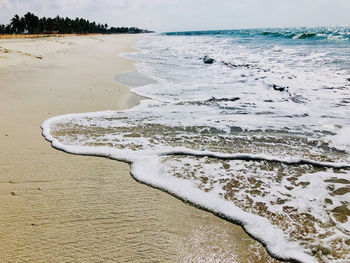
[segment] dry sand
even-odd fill
[[[140,98],[129,93],[127,87],[113,81],[114,74],[135,70],[133,63],[118,56],[122,52],[132,52],[131,44],[137,36],[119,35],[9,40],[0,40],[0,227],[0,262],[273,262],[262,246],[247,236],[241,228],[205,212],[190,206],[165,193],[136,182],[129,174],[129,165],[104,158],[70,155],[52,148],[42,136],[40,126],[45,119],[60,114],[127,108],[136,104]]]

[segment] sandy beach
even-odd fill
[[[134,63],[119,56],[120,53],[136,51],[131,46],[139,36],[133,35],[110,35],[106,36],[78,36],[58,38],[0,40],[0,248],[0,262],[276,262],[266,252],[262,245],[252,239],[238,226],[184,203],[161,191],[139,183],[131,177],[128,164],[103,158],[71,155],[54,149],[41,135],[41,124],[48,118],[62,114],[123,109],[129,108],[137,104],[141,98],[129,92],[129,88],[114,81],[115,75],[135,70]]]

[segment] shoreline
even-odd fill
[[[146,262],[217,262],[218,256],[221,262],[273,262],[262,246],[248,236],[241,228],[194,207],[190,206],[163,192],[136,182],[130,174],[129,165],[108,159],[67,154],[55,149],[40,135],[40,124],[49,117],[76,112],[86,112],[107,110],[126,109],[135,104],[141,98],[130,92],[127,86],[114,83],[113,75],[134,70],[134,62],[119,57],[119,53],[132,51],[130,47],[136,36],[124,35],[77,38],[43,39],[0,42],[0,47],[18,52],[0,53],[0,72],[1,88],[0,109],[4,116],[1,120],[0,131],[0,143],[3,150],[0,155],[0,211],[2,215],[0,222],[2,252],[0,258],[2,262],[25,261],[38,262],[61,261]],[[35,59],[38,55],[42,56],[41,60]]]
[[[19,39],[29,39],[46,38],[50,38],[57,37],[55,38],[66,37],[75,37],[90,36],[94,36],[113,35],[128,35],[133,34],[131,35],[140,34],[146,34],[144,33],[69,33],[71,34],[65,33],[60,34],[58,33],[48,34],[42,33],[44,34],[0,34],[0,40]]]
[[[83,33],[79,34],[75,33],[69,34],[60,34],[56,33],[58,34],[0,34],[0,39],[18,39],[37,38],[56,37],[65,37],[82,36],[101,35],[103,35],[100,33]]]

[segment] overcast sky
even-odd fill
[[[57,0],[53,1],[47,0],[0,0],[0,23],[8,23],[15,13],[21,15],[29,11],[39,16],[53,17],[57,15],[71,17],[69,18],[82,17],[102,23],[107,23],[111,26],[135,26],[155,30],[159,32],[172,31],[214,29],[225,29],[271,27],[336,25],[350,25],[350,0],[98,0]]]

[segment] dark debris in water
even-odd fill
[[[245,68],[247,69],[256,68],[256,66],[251,64],[236,64],[223,61],[221,61],[222,64],[228,67],[233,68]]]
[[[209,102],[233,102],[241,99],[239,97],[225,98],[219,98],[211,97],[211,98],[206,101]]]
[[[221,65],[222,64],[232,69],[244,68],[245,69],[253,69],[264,72],[268,72],[272,71],[269,69],[265,69],[253,64],[237,64],[224,61],[221,61]]]
[[[350,98],[346,98],[346,99],[341,100],[341,103],[348,104],[350,103]]]
[[[206,55],[206,56],[203,57],[203,62],[206,64],[213,64],[215,61],[215,59],[211,58],[210,57]]]
[[[278,86],[280,85],[273,84],[272,87],[274,90],[282,92],[284,91],[288,91],[289,87],[285,86]]]

